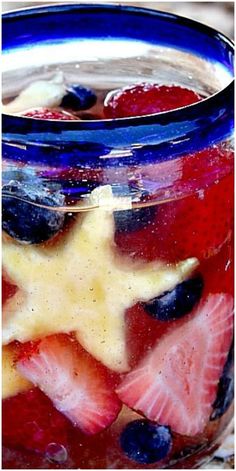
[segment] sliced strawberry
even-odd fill
[[[118,118],[136,116],[152,114],[170,110],[185,106],[200,101],[201,97],[193,91],[179,86],[161,86],[157,84],[147,83],[140,83],[124,88],[108,94],[104,104],[104,113],[106,118]]]
[[[20,373],[43,391],[52,401],[55,407],[67,417],[74,425],[79,427],[86,434],[95,434],[107,427],[116,419],[121,407],[120,402],[111,387],[107,373],[104,367],[97,362],[83,350],[75,340],[66,335],[54,335],[46,338],[29,346],[24,352],[17,364]]]
[[[38,389],[35,388],[4,400],[2,410],[2,425],[3,441],[6,446],[20,446],[24,448],[38,452],[45,452],[50,443],[57,443],[61,445],[67,445],[68,428],[71,427],[70,422],[59,412],[54,407],[50,400]]]
[[[78,120],[79,118],[73,115],[72,114],[59,109],[39,108],[35,108],[37,109],[30,110],[23,113],[23,116],[37,119],[52,120]]]
[[[122,401],[130,407],[141,412],[149,419],[164,425],[169,425],[173,431],[185,435],[193,436],[202,432],[212,411],[212,405],[216,397],[217,387],[231,343],[233,332],[233,299],[230,295],[216,294],[209,296],[199,304],[194,313],[190,315],[187,321],[178,327],[174,328],[159,341],[156,346],[133,371],[128,374],[117,389],[118,394]]]

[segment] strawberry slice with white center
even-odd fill
[[[99,432],[108,426],[116,419],[121,407],[120,402],[115,393],[111,388],[110,379],[105,368],[84,351],[74,339],[66,335],[61,334],[47,337],[38,342],[31,343],[27,345],[17,363],[17,367],[20,373],[43,391],[52,401],[56,409],[65,415],[74,425],[79,427],[86,434],[91,435]]]
[[[163,425],[169,425],[175,433],[192,436],[202,432],[210,416],[217,391],[217,387],[229,350],[233,333],[233,299],[230,295],[222,294],[214,294],[201,301],[195,311],[189,316],[187,321],[174,328],[162,337],[154,348],[141,362],[135,369],[128,374],[117,389],[118,396],[128,406],[142,413],[149,419]]]

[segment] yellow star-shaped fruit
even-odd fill
[[[147,301],[170,289],[190,275],[198,263],[195,258],[188,259],[175,265],[167,265],[160,262],[144,263],[140,261],[135,262],[118,254],[114,241],[114,224],[113,211],[117,203],[110,186],[104,186],[93,191],[89,202],[96,208],[81,214],[64,239],[64,243],[47,246],[23,245],[8,239],[3,247],[3,260],[6,273],[19,290],[6,304],[3,326],[3,343],[7,344],[14,340],[23,342],[60,332],[67,333],[75,330],[79,343],[92,355],[113,371],[123,372],[129,370],[125,338],[125,310],[140,301]]]

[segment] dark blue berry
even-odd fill
[[[52,237],[63,227],[65,218],[65,213],[60,211],[40,207],[40,205],[51,207],[62,206],[64,202],[64,197],[58,192],[52,194],[43,187],[30,185],[29,183],[12,182],[3,186],[2,193],[2,224],[3,230],[7,232],[13,238],[20,242],[30,244],[38,244],[44,242]]]
[[[234,396],[234,349],[232,344],[221,378],[219,382],[216,400],[213,405],[213,411],[211,415],[211,420],[215,420],[221,417],[227,410],[231,404],[233,400]]]
[[[120,441],[121,447],[125,454],[132,460],[142,464],[150,464],[164,459],[170,451],[172,446],[172,439],[170,431],[168,427],[158,425],[147,420],[136,420],[127,424],[121,434]]]
[[[147,313],[156,319],[163,321],[171,321],[180,318],[189,313],[200,299],[202,293],[203,287],[203,280],[201,275],[198,275],[193,278],[191,278],[179,284],[171,291],[164,292],[163,294],[143,304],[144,307]]]
[[[40,179],[33,168],[28,166],[22,167],[18,167],[14,165],[10,165],[5,168],[4,169],[2,173],[2,185],[7,185],[11,183],[12,181],[14,182],[18,182],[23,183],[27,182],[32,185],[32,184],[36,185],[40,184]]]
[[[62,186],[61,182],[58,179],[54,180],[51,178],[48,179],[44,177],[39,173],[37,173],[33,167],[29,167],[28,165],[24,167],[19,167],[10,165],[3,169],[2,176],[2,184],[6,189],[6,185],[16,184],[20,183],[25,186],[26,185],[32,187],[41,187],[44,185],[51,192],[56,193],[61,190]]]
[[[67,88],[67,92],[65,96],[63,98],[60,106],[64,108],[66,108],[71,109],[75,111],[85,110],[90,108],[95,105],[95,104],[97,100],[96,94],[90,89],[84,87],[80,85],[71,85],[71,86]]]
[[[115,225],[115,229],[117,233],[130,232],[134,232],[139,230],[151,224],[154,218],[156,210],[154,206],[147,206],[142,208],[134,208],[132,209],[115,211],[114,214]],[[147,192],[131,186],[125,185],[119,186],[113,186],[113,192],[115,196],[121,196],[125,197],[129,196],[133,202],[138,202],[143,203],[145,200],[148,194]]]

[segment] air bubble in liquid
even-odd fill
[[[46,453],[46,457],[48,461],[60,464],[60,463],[64,463],[67,459],[68,458],[68,454],[66,449],[63,445],[55,443],[51,443],[47,446]]]

